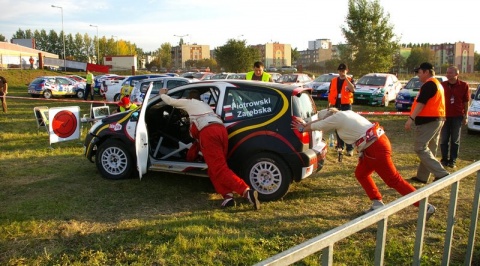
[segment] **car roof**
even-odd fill
[[[180,80],[190,82],[192,82],[192,80],[187,78],[182,77],[178,77],[164,76],[166,77],[162,77],[148,78],[141,81],[144,82],[149,82],[163,80]]]
[[[258,87],[264,87],[268,86],[285,92],[289,91],[290,92],[294,90],[311,91],[311,88],[304,88],[300,86],[296,85],[285,84],[270,82],[260,82],[252,80],[230,79],[220,80],[210,80],[194,82],[174,88],[177,89],[186,87],[212,84],[231,86],[229,87],[235,87],[239,85],[251,87],[253,86]]]

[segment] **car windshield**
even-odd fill
[[[331,80],[335,77],[337,76],[334,75],[322,75],[318,77],[313,81],[316,82],[331,82]]]
[[[383,86],[385,85],[386,77],[372,76],[362,76],[364,77],[360,78],[356,84],[356,85],[360,85],[377,86]]]
[[[409,79],[411,80],[406,84],[405,89],[419,90],[422,85],[422,82],[418,79],[420,78],[411,78],[413,79]]]

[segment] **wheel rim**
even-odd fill
[[[49,90],[48,90],[44,92],[44,98],[48,99],[51,98],[51,94]]]
[[[271,194],[275,192],[280,188],[282,180],[282,175],[280,170],[275,164],[266,161],[262,161],[257,163],[251,168],[249,176],[250,182],[253,188],[260,193],[265,194]]]
[[[128,164],[128,160],[127,155],[123,150],[116,147],[110,147],[105,150],[102,154],[101,161],[101,163],[105,171],[109,173],[109,174],[116,175],[122,174],[127,168]]]
[[[79,91],[78,93],[77,91],[77,97],[79,98],[83,98],[84,96],[84,95],[83,91]]]

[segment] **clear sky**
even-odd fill
[[[98,34],[108,38],[112,36],[134,43],[145,51],[154,51],[166,42],[177,45],[180,38],[175,36],[183,36],[184,42],[210,45],[211,49],[225,44],[228,39],[237,39],[246,40],[248,45],[263,44],[269,42],[276,42],[288,44],[299,50],[306,50],[310,41],[318,39],[330,39],[334,44],[346,43],[340,28],[345,22],[348,11],[348,0],[276,0],[167,0],[31,0],[0,0],[1,13],[0,18],[0,33],[9,40],[18,29],[27,30],[54,30],[60,33],[62,26],[61,9],[50,7],[54,5],[63,7],[64,30],[66,34],[87,33],[93,37],[97,34],[97,28],[88,25],[98,25]],[[462,41],[475,44],[475,50],[480,52],[480,22],[477,6],[479,2],[474,0],[380,0],[385,15],[390,14],[389,22],[394,26],[394,31],[402,43],[430,43],[435,44]]]

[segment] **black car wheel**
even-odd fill
[[[247,162],[244,168],[245,170],[243,177],[246,182],[254,189],[258,191],[260,201],[269,201],[281,199],[288,191],[291,180],[291,175],[286,166],[286,164],[278,155],[267,153],[261,153],[256,155]]]
[[[52,96],[52,92],[49,90],[45,90],[43,93],[43,97],[47,99],[50,99]]]
[[[115,140],[107,140],[100,146],[96,154],[96,164],[103,177],[110,179],[116,180],[129,178],[132,174],[136,167],[134,166],[135,162],[132,156],[126,147],[122,142]]]
[[[84,97],[84,90],[82,89],[78,89],[80,90],[77,90],[76,94],[77,98],[83,99]]]

